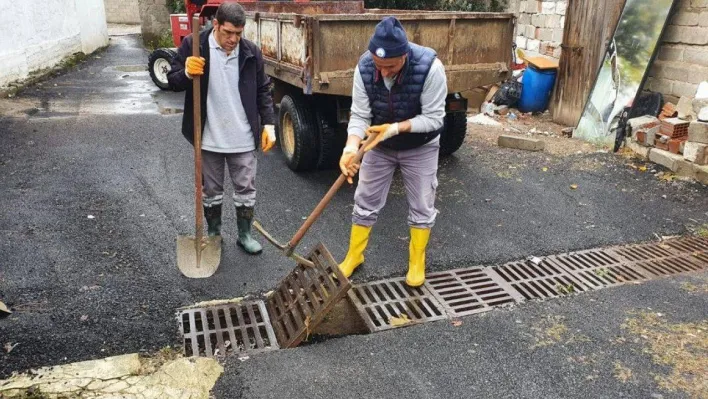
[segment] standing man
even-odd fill
[[[408,222],[410,228],[409,267],[405,283],[415,288],[425,282],[425,252],[437,212],[434,206],[437,184],[439,137],[444,123],[447,86],[445,71],[434,50],[408,42],[406,33],[398,20],[388,16],[378,24],[367,51],[361,58],[355,71],[351,117],[348,128],[348,140],[340,161],[340,169],[351,179],[360,167],[352,162],[362,140],[368,133],[378,133],[373,142],[369,144],[360,169],[359,183],[355,193],[355,203],[349,250],[345,259],[339,266],[345,276],[349,277],[358,266],[364,262],[364,251],[367,245],[371,229],[385,204],[395,169],[400,167],[406,190],[409,209]]]
[[[186,91],[182,128],[183,135],[193,145],[193,119],[192,76],[201,76],[201,108],[203,128],[202,154],[203,164],[203,194],[204,211],[210,236],[221,234],[221,223],[225,164],[228,168],[234,188],[233,200],[237,213],[238,243],[248,254],[259,254],[263,248],[252,236],[251,232],[256,196],[255,180],[257,167],[256,150],[259,144],[264,152],[268,152],[275,144],[273,101],[270,92],[270,81],[264,71],[264,62],[260,49],[252,42],[242,37],[246,19],[244,9],[238,3],[224,3],[218,9],[213,20],[213,28],[202,32],[200,36],[200,59],[192,56],[192,36],[185,37],[172,66],[168,78],[171,88],[176,91]]]

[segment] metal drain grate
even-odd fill
[[[665,245],[672,248],[680,253],[689,253],[704,252],[708,251],[708,239],[697,237],[689,237],[684,239],[679,239],[666,241]]]
[[[523,297],[503,280],[500,276],[489,269],[481,267],[455,270],[444,272],[434,273],[427,276],[426,284],[430,291],[438,300],[452,317],[459,317],[489,311],[494,307],[507,305],[523,301]]]
[[[616,247],[611,250],[615,253],[626,260],[626,261],[635,262],[639,261],[652,260],[671,257],[675,255],[668,249],[663,248],[655,244],[641,244],[637,245],[633,245],[622,247]]]
[[[701,262],[697,262],[693,261],[690,256],[678,256],[667,259],[663,259],[652,261],[638,262],[634,265],[643,269],[651,275],[659,277],[681,273],[698,271],[703,269],[707,266]]]
[[[626,282],[644,280],[650,276],[625,262],[623,263],[618,256],[615,255],[609,250],[596,249],[548,257],[548,261],[557,265],[578,279],[588,287],[594,289],[622,284]]]
[[[338,301],[343,298],[351,287],[349,280],[342,274],[332,256],[323,245],[319,244],[307,257],[315,264],[314,268],[299,264],[280,284],[267,300],[267,305],[273,327],[281,347],[288,348],[295,347],[308,337],[311,332]]]
[[[542,259],[540,263],[536,264],[528,262],[513,262],[500,266],[492,268],[498,274],[527,300],[552,298],[586,290],[585,286],[564,270],[557,266],[548,262],[547,259]]]
[[[244,302],[203,308],[187,309],[179,313],[180,329],[183,336],[184,352],[185,356],[200,356],[211,357],[235,353],[254,353],[278,349],[278,344],[273,330],[263,301]]]
[[[431,321],[446,319],[447,317],[443,308],[431,294],[425,286],[413,288],[406,285],[404,279],[390,279],[354,286],[348,296],[371,332],[382,331],[397,327],[411,325]]]

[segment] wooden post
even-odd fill
[[[563,41],[563,49],[559,64],[559,69],[556,86],[551,103],[551,108],[555,122],[569,126],[576,126],[580,119],[588,96],[594,83],[606,49],[607,38],[612,36],[626,0],[570,0],[567,7]]]

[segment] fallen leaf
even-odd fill
[[[575,190],[579,187],[578,186],[577,184],[574,184],[570,185],[570,188],[574,190]]]
[[[548,168],[547,167],[543,167],[542,170],[543,172],[547,172],[548,170]]]
[[[458,327],[462,325],[464,323],[460,320],[454,320],[453,319],[452,324],[454,327]]]
[[[640,169],[639,170],[642,172],[646,172],[648,168],[646,166],[642,166],[638,168]]]
[[[389,320],[391,326],[396,327],[402,326],[411,323],[411,321],[406,314],[401,314],[401,317],[391,317]]]
[[[8,307],[1,301],[0,302],[0,315],[7,315],[12,314],[12,310],[11,312]]]
[[[9,354],[19,343],[13,343],[9,342],[4,345],[5,352]]]

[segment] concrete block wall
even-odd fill
[[[141,22],[139,8],[139,0],[104,0],[107,23],[130,24],[140,24]]]
[[[564,30],[566,9],[568,4],[566,0],[547,0],[543,1],[531,0],[521,0],[510,4],[510,12],[517,14],[517,24],[516,41],[517,47],[523,50],[527,54],[532,56],[543,55],[556,58],[560,58]]]
[[[708,0],[679,0],[676,12],[671,19],[665,33],[664,39],[657,58],[651,69],[646,88],[651,91],[661,92],[665,96],[665,100],[677,104],[681,96],[694,97],[699,83],[703,81],[708,81]]]

